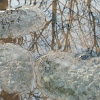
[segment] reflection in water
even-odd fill
[[[0,0],[0,10],[4,10],[8,8],[8,0]]]
[[[45,51],[48,50],[47,48],[51,49],[49,47],[50,45],[48,41],[47,43],[47,39],[44,37],[49,34],[45,34],[45,36],[41,35],[43,34],[43,32],[49,33],[45,31],[47,31],[48,30],[44,30],[47,28],[48,28],[48,27],[51,22],[52,21],[49,21],[47,22],[46,23],[42,29],[37,31],[38,32],[33,32],[29,34],[31,35],[22,36],[15,38],[9,36],[6,38],[0,38],[0,44],[10,43],[17,44],[18,44],[22,47],[28,50],[33,52],[37,51],[37,54],[40,54],[42,50],[44,50],[45,47]],[[10,94],[3,90],[2,90],[0,94],[0,100],[1,100],[1,98],[4,100],[24,100],[24,97],[22,97],[23,93],[22,95],[18,93],[16,93]],[[40,97],[36,95],[36,97],[33,92],[30,92],[28,95],[30,96],[25,100],[31,100],[31,99],[33,97],[35,98],[33,99],[32,100],[39,100]],[[46,100],[45,96],[43,99]]]
[[[3,90],[2,90],[0,94],[0,100],[41,100],[39,99],[40,97],[41,96],[34,95],[34,93],[30,91],[29,94],[28,92],[26,96],[26,94],[22,94],[14,93],[10,94],[7,92]],[[45,98],[41,99],[42,100]],[[21,96],[20,97],[20,95],[21,95]],[[33,98],[34,99],[32,99],[32,98]]]
[[[11,38],[13,37],[10,37],[6,38],[0,38],[0,44],[9,43],[16,43],[16,39]]]
[[[92,48],[96,47],[97,48],[100,43],[100,36],[97,31],[99,30],[100,33],[100,31],[98,27],[100,26],[100,19],[96,19],[96,18],[93,14],[93,12],[88,12],[94,10],[97,15],[99,13],[97,9],[93,8],[94,7],[91,3],[91,0],[85,0],[81,1],[73,0],[36,0],[32,1],[33,5],[36,5],[43,9],[46,15],[48,21],[46,21],[46,23],[42,29],[37,31],[30,34],[30,37],[26,36],[24,36],[16,38],[9,37],[5,39],[3,38],[0,39],[0,44],[9,43],[19,44],[20,46],[33,52],[37,51],[36,56],[39,54],[40,56],[41,52],[43,54],[49,50],[52,49],[60,49],[66,51],[67,51],[70,49],[75,49],[80,50],[76,48]],[[3,91],[2,91],[0,96],[5,100],[16,100],[20,99],[17,94],[8,94],[7,92]],[[90,1],[89,4],[88,3],[84,1]],[[99,4],[94,2],[96,6],[97,5]],[[30,97],[32,95],[34,95],[30,93]],[[23,1],[21,0],[20,0],[18,1]],[[46,100],[45,97],[44,100]],[[86,7],[87,4],[88,6]],[[27,100],[29,100],[28,98]],[[26,0],[25,1],[26,3]],[[38,2],[39,1],[41,2]],[[94,9],[91,9],[92,8]],[[95,45],[92,45],[93,44]]]
[[[10,94],[3,90],[0,95],[0,97],[4,100],[20,100],[19,96],[17,96],[19,95],[15,93],[11,94]],[[1,99],[0,98],[0,100],[1,100]]]

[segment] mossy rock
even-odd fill
[[[52,51],[38,59],[35,65],[35,71],[36,73],[38,86],[45,96],[48,96],[54,99],[61,100],[90,100],[91,97],[91,100],[99,100],[100,98],[99,93],[100,95],[100,79],[98,75],[100,74],[100,58],[96,57],[94,57],[89,60],[80,60],[79,58],[75,58],[72,53],[60,52],[61,51],[54,52]],[[94,62],[95,60],[96,62],[96,63]]]

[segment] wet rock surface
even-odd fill
[[[42,28],[45,22],[45,16],[43,12],[37,7],[28,6],[24,6],[18,9],[12,10],[0,11],[0,38],[5,38],[9,36],[17,37],[21,35],[25,35],[33,32],[38,30]]]
[[[100,100],[100,58],[98,57],[91,57],[90,59],[86,60],[82,60],[78,58],[75,58],[72,54],[63,52],[50,52],[46,55],[37,60],[35,67],[36,74],[37,78],[37,82],[40,88],[40,89],[44,95],[58,100]],[[50,100],[52,100],[51,98]]]
[[[34,79],[34,74],[33,63],[31,53],[29,51],[25,50],[19,46],[12,44],[11,44],[7,43],[9,44],[0,45],[0,85],[2,88],[4,90],[9,93],[24,93],[30,91],[31,91],[32,87],[33,87]]]

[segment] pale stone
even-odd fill
[[[59,52],[61,51],[55,52],[52,51],[48,53],[48,54],[41,57],[36,61],[35,68],[37,79],[38,87],[39,87],[41,91],[44,95],[54,99],[61,100],[98,100],[98,98],[100,99],[100,63],[100,58],[98,57],[94,57],[87,60],[82,60],[73,56],[73,54],[64,52]]]
[[[31,91],[32,87],[33,87],[34,75],[34,68],[31,53],[29,51],[25,50],[19,46],[12,44],[11,44],[7,43],[9,44],[0,45],[0,63],[1,61],[0,66],[0,86],[1,86],[3,90],[7,91],[9,93],[23,93]]]
[[[12,10],[10,10],[0,11],[0,38],[5,38],[9,36],[16,37],[20,36],[21,35],[25,35],[36,31],[42,28],[45,22],[45,16],[43,12],[38,7],[28,6],[24,6],[18,9]]]

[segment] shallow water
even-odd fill
[[[85,17],[84,13],[83,16],[80,14],[80,22],[83,23],[81,27],[83,29],[81,30],[79,25],[77,19],[78,18],[77,13],[74,12],[74,21],[72,18],[69,22],[68,20],[70,11],[69,8],[68,2],[65,1],[67,0],[59,0],[59,2],[57,2],[57,0],[54,0],[55,2],[52,3],[52,0],[32,0],[31,5],[35,6],[35,5],[39,7],[39,8],[43,10],[46,16],[45,24],[42,29],[35,32],[32,32],[32,34],[20,36],[16,38],[15,38],[8,36],[8,38],[1,38],[0,40],[0,44],[10,43],[19,44],[21,47],[30,51],[33,52],[33,60],[35,61],[44,54],[46,54],[49,50],[53,49],[54,50],[59,50],[66,51],[71,50],[76,52],[76,51],[80,52],[86,50],[87,48],[91,48],[91,44],[93,44],[93,37],[90,37],[92,36],[88,34],[89,29],[91,32],[92,30],[88,28],[91,26],[89,23],[87,15]],[[18,99],[24,100],[23,98],[28,96],[25,96],[21,98],[20,98],[18,93],[10,94],[3,90],[0,95],[4,100],[20,100]],[[11,6],[9,2],[9,8],[12,7],[12,9],[15,8],[25,5],[25,1],[23,0],[18,0],[21,2],[19,2],[16,0],[11,0]],[[96,24],[96,31],[100,32],[100,19],[98,16],[100,16],[100,13],[97,11],[100,5],[99,6],[99,2],[96,7],[98,7],[97,8],[96,12],[94,8],[94,10],[96,13],[96,21],[95,26]],[[28,94],[30,98],[25,99],[28,100],[39,100],[37,95],[35,97],[33,92],[31,92]],[[98,45],[100,45],[100,39],[99,41],[100,35],[99,33],[98,36]],[[29,5],[31,0],[26,0],[26,5],[28,4]],[[71,20],[73,20],[73,24],[72,26],[68,25],[71,24]],[[88,10],[84,8],[83,10],[86,14],[88,13],[84,11]],[[81,20],[81,17],[82,18],[84,19]],[[69,31],[66,30],[70,30],[70,34]],[[33,99],[30,97],[34,97]],[[81,5],[81,0],[80,3]],[[81,38],[84,37],[86,38]],[[81,10],[80,12],[82,12]],[[71,30],[69,29],[71,28]],[[83,33],[84,31],[84,35]],[[84,7],[84,4],[83,5]]]

